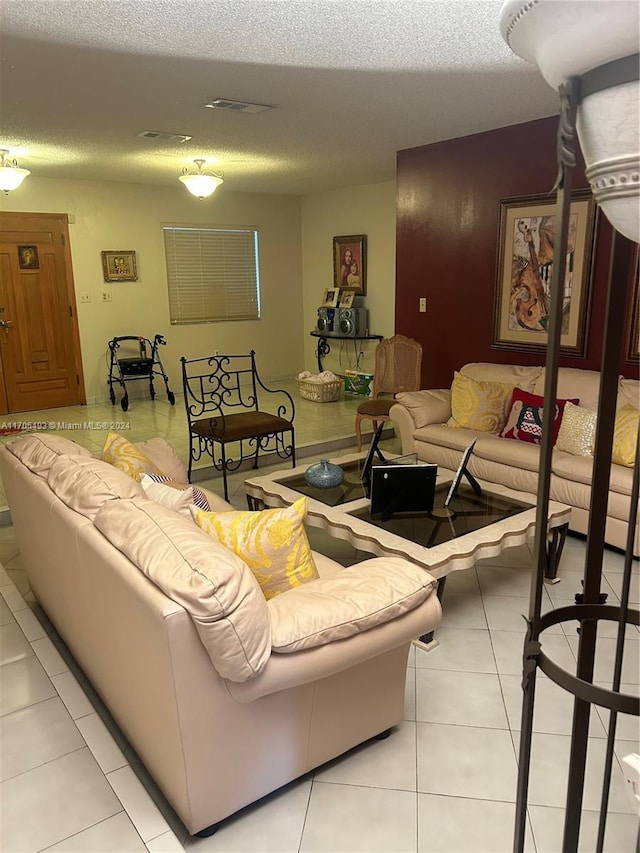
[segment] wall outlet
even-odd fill
[[[427,308],[427,302],[426,297],[420,297],[419,300],[419,311],[422,313],[426,312]]]
[[[102,291],[102,301],[105,302],[111,302],[112,300],[112,294],[110,290],[106,290]]]
[[[90,292],[80,292],[80,302],[83,303],[90,303],[91,301],[91,296]]]

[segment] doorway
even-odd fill
[[[67,214],[53,214],[0,212],[0,414],[6,414],[86,403],[69,239]]]

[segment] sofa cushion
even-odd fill
[[[105,462],[90,456],[60,456],[51,466],[48,476],[49,487],[67,506],[93,521],[102,504],[117,499],[144,498],[144,492],[140,484],[119,470]]]
[[[599,371],[560,367],[558,372],[556,393],[557,397],[567,399],[578,398],[581,405],[593,411],[597,411],[600,385],[600,375]],[[536,383],[533,393],[544,396],[545,368],[541,374]]]
[[[431,594],[435,586],[435,580],[427,573],[402,558],[374,558],[341,570],[333,576],[288,591],[270,600],[268,604],[272,628],[272,647],[274,652],[287,653],[307,649],[352,636],[396,618],[418,606]]]
[[[617,408],[627,405],[631,405],[635,408],[640,408],[640,381],[637,380],[620,377],[618,388]]]
[[[52,434],[33,433],[13,440],[6,445],[8,450],[19,459],[30,471],[46,478],[53,463],[62,455],[85,457],[91,457],[91,451],[64,437]]]
[[[174,449],[171,444],[161,437],[155,437],[144,441],[135,443],[135,447],[139,449],[163,474],[178,483],[187,483],[189,479],[187,469],[185,465]]]
[[[539,446],[528,442],[507,441],[503,439],[495,440],[489,440],[483,438],[477,440],[472,456],[503,464],[506,468],[521,469],[535,472],[539,471],[539,460],[540,450]]]
[[[455,428],[467,428],[489,433],[499,433],[504,426],[510,408],[512,393],[515,387],[511,384],[477,380],[456,371],[451,390],[451,416],[446,425]]]
[[[540,444],[542,439],[543,407],[544,398],[515,388],[512,398],[511,407],[505,427],[500,433],[501,437],[513,439],[531,443]],[[554,433],[554,445],[561,425],[566,399],[556,399],[555,404]],[[576,405],[579,403],[579,399],[570,400]]]
[[[190,508],[197,525],[241,558],[254,574],[266,598],[270,599],[286,591],[319,578],[304,527],[307,499],[303,496],[288,507],[259,511],[205,512],[195,507]]]
[[[162,470],[139,448],[124,437],[114,432],[109,432],[102,451],[102,459],[134,479],[139,481],[143,473],[165,474]]]
[[[499,436],[474,430],[458,428],[459,429],[452,429],[444,424],[432,424],[417,430],[413,433],[413,437],[416,444],[423,443],[427,443],[462,451],[467,448],[474,439],[483,438],[490,440],[497,440]]]
[[[631,468],[634,464],[635,460],[640,418],[640,410],[629,404],[617,410],[615,421],[612,455],[612,462]]]
[[[180,513],[191,521],[190,505],[195,505],[206,511],[210,510],[208,499],[200,489],[187,483],[178,483],[167,477],[159,475],[142,474],[140,483],[147,497],[159,504]]]
[[[451,416],[451,391],[447,389],[435,389],[412,392],[403,392],[396,394],[395,400],[410,411],[416,428],[421,428],[432,423],[444,423]]]
[[[468,363],[461,368],[461,373],[475,380],[504,383],[529,391],[533,391],[536,383],[543,371],[542,367],[521,366],[506,364],[484,363]]]
[[[574,404],[568,401],[565,406],[562,420],[555,446],[556,449],[580,456],[593,456],[597,416],[596,412]]]
[[[592,482],[593,468],[593,457],[581,457],[554,450],[552,457],[552,471],[556,476],[568,481],[580,483],[590,487]],[[632,488],[632,472],[628,468],[616,464],[612,464],[610,471],[609,491],[629,496]]]
[[[235,681],[244,681],[260,673],[269,659],[271,648],[270,620],[266,601],[253,575],[238,557],[196,527],[192,522],[147,499],[112,501],[104,505],[96,517],[95,525],[112,544],[126,556],[171,599],[188,611],[215,669],[222,677]]]

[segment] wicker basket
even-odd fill
[[[322,381],[307,378],[298,380],[300,396],[304,399],[314,402],[324,403],[337,401],[340,399],[342,384],[341,380],[329,381]]]

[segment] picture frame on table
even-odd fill
[[[537,352],[547,346],[551,281],[553,270],[556,223],[556,203],[546,195],[514,198],[501,200],[499,226],[493,338],[492,348]],[[561,339],[561,353],[583,357],[586,353],[586,330],[589,310],[596,211],[591,190],[579,190],[572,194],[569,221]]]
[[[338,306],[340,291],[338,288],[333,288],[329,289],[326,289],[323,296],[322,307],[334,308]]]
[[[347,309],[352,307],[354,302],[355,296],[355,291],[340,291],[340,294],[338,307],[342,309]]]
[[[117,251],[101,251],[103,271],[104,282],[135,281],[138,279],[136,253],[134,250],[121,250]]]
[[[350,290],[359,295],[366,296],[366,276],[367,272],[366,257],[366,235],[353,235],[349,236],[333,236],[333,245],[334,286],[342,290]]]

